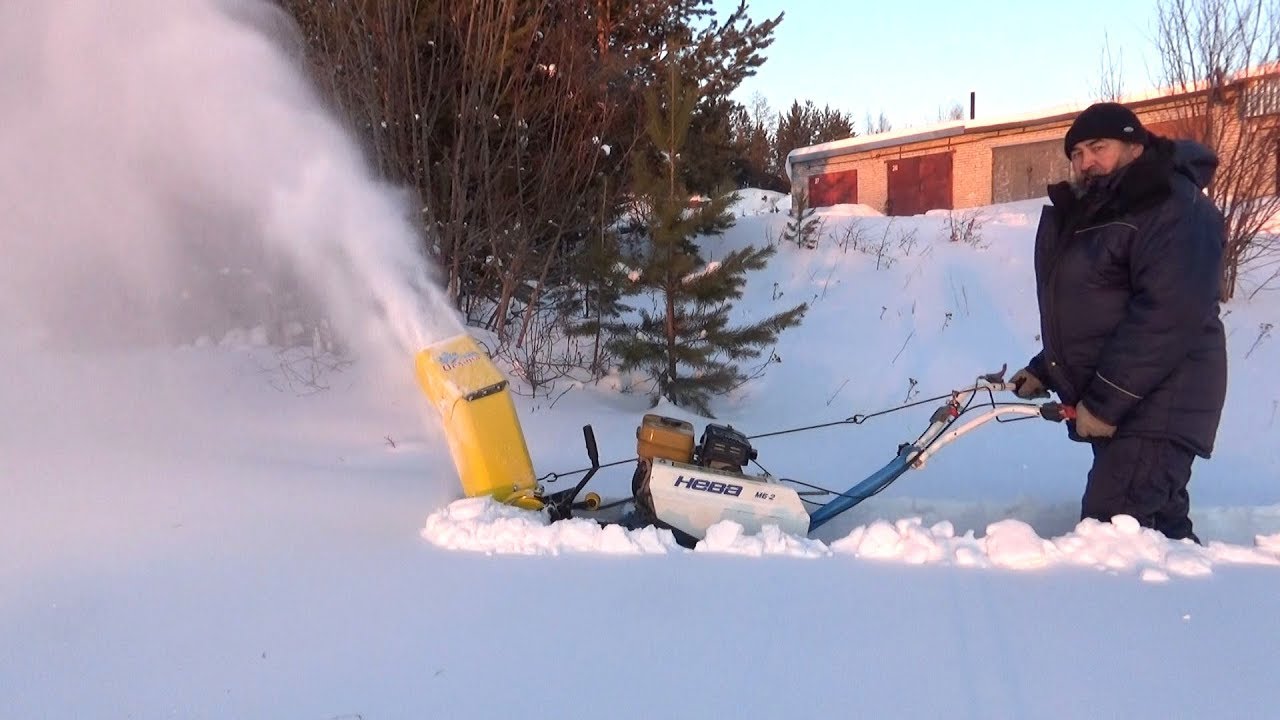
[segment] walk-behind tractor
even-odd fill
[[[636,430],[637,456],[601,466],[591,425],[582,428],[590,466],[579,470],[536,477],[506,379],[473,337],[463,334],[427,347],[416,355],[416,374],[422,388],[439,411],[464,493],[471,497],[488,495],[503,503],[548,513],[552,522],[578,516],[635,528],[649,525],[669,529],[682,545],[693,546],[713,524],[726,520],[740,524],[747,533],[756,533],[768,524],[802,537],[885,488],[908,470],[921,468],[944,446],[984,424],[1037,417],[1057,422],[1074,419],[1074,408],[1056,403],[996,402],[996,394],[1017,390],[1003,378],[1006,370],[981,376],[969,387],[885,410],[824,423],[748,436],[728,425],[710,423],[699,436],[690,422],[655,414],[645,414]],[[845,424],[861,424],[871,418],[937,402],[926,429],[914,442],[901,444],[887,464],[842,493],[795,480],[748,472],[748,465],[758,459],[750,440]],[[630,496],[608,501],[583,490],[600,468],[635,462]],[[546,489],[549,482],[582,475],[573,487],[553,492]]]

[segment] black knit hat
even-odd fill
[[[1084,110],[1076,119],[1066,135],[1064,149],[1069,158],[1073,148],[1079,142],[1102,138],[1116,139],[1139,144],[1146,144],[1148,137],[1147,131],[1132,111],[1120,104],[1107,102],[1094,104]]]

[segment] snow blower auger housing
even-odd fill
[[[505,377],[471,335],[461,334],[431,345],[418,352],[415,358],[416,376],[424,393],[440,413],[451,455],[457,468],[464,493],[470,497],[490,495],[501,502],[531,509],[542,508],[530,457]]]

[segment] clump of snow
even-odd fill
[[[860,204],[839,204],[817,208],[817,212],[825,216],[852,217],[885,217],[883,213],[868,205]]]
[[[818,557],[828,554],[826,546],[820,541],[796,537],[783,532],[775,525],[766,525],[758,535],[747,535],[742,525],[731,521],[722,521],[709,527],[704,539],[695,546],[695,552],[719,553],[750,556],[783,555],[798,557]]]
[[[603,526],[591,520],[573,519],[552,523],[545,513],[524,510],[501,504],[486,496],[459,500],[430,516],[421,532],[423,537],[434,544],[449,549],[478,551],[494,554],[557,555],[563,552],[596,552],[606,554],[661,554],[679,546],[670,531],[651,528],[629,531],[619,526]]]
[[[737,191],[738,199],[727,208],[732,215],[739,217],[753,216],[780,212],[779,202],[785,198],[790,198],[789,194],[781,192],[759,189],[749,188]]]
[[[691,272],[682,278],[682,284],[688,284],[696,281],[704,277],[715,273],[719,271],[722,265],[721,261],[712,261],[707,263],[704,267],[698,270]]]
[[[855,555],[871,559],[896,560],[909,564],[932,564],[942,559],[942,552],[938,540],[951,538],[953,534],[951,526],[945,522],[924,530],[920,518],[907,518],[892,524],[885,521],[877,521],[867,526],[857,528],[844,538],[832,543],[831,547],[834,552]]]
[[[994,566],[1020,570],[1041,568],[1050,564],[1051,543],[1039,537],[1033,529],[1025,523],[1014,520],[1003,520],[989,526],[985,544],[986,554]]]
[[[769,525],[758,534],[748,535],[740,524],[727,520],[711,525],[693,553],[808,558],[847,556],[873,561],[915,565],[949,565],[966,568],[1032,571],[1075,567],[1134,574],[1146,582],[1164,582],[1173,577],[1198,577],[1211,574],[1216,564],[1280,566],[1280,535],[1258,537],[1256,548],[1214,542],[1206,546],[1172,540],[1126,516],[1117,516],[1109,524],[1086,518],[1071,532],[1053,539],[1041,538],[1028,523],[1008,518],[988,525],[982,538],[970,533],[957,537],[951,523],[943,521],[926,528],[918,516],[890,522],[879,520],[857,528],[829,545],[816,539],[791,535]],[[557,554],[568,552],[635,555],[690,552],[676,543],[670,531],[649,527],[633,530],[579,518],[550,523],[546,514],[503,505],[488,497],[460,499],[429,516],[421,535],[432,544],[448,549],[499,554]]]

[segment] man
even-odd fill
[[[1224,329],[1219,317],[1219,295],[1224,239],[1224,219],[1204,192],[1219,164],[1215,155],[1201,144],[1167,139],[1148,133],[1131,111],[1116,103],[1100,103],[1083,110],[1067,133],[1064,148],[1071,161],[1072,181],[1051,185],[1036,237],[1035,262],[1043,350],[1012,378],[1022,398],[1043,397],[1051,390],[1078,415],[1067,423],[1071,439],[1091,443],[1094,458],[1082,499],[1081,517],[1107,522],[1124,513],[1172,538],[1199,541],[1193,531],[1187,487],[1195,457],[1211,457],[1225,398],[1227,367]]]

